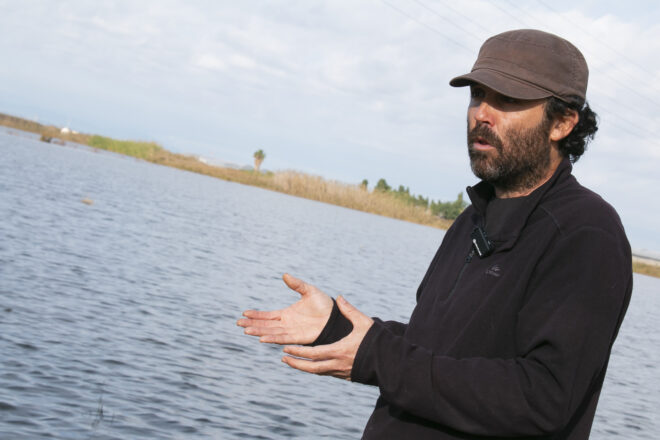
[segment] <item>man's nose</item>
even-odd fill
[[[475,121],[478,125],[482,123],[492,126],[493,124],[493,109],[491,105],[484,99],[477,104],[474,109],[474,115]]]

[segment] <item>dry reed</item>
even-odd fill
[[[633,271],[640,274],[656,277],[660,278],[660,265],[653,264],[649,264],[642,262],[633,260]]]

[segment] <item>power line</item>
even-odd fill
[[[473,49],[468,47],[452,38],[432,27],[412,16],[400,9],[394,6],[385,0],[381,0],[382,4],[383,3],[392,9],[412,20],[418,24],[439,35],[458,46],[466,50],[472,54],[475,52]]]
[[[606,44],[599,38],[587,29],[571,20],[565,13],[562,13],[553,8],[542,0],[537,0],[537,2],[556,15],[570,23],[576,26],[580,26],[584,33],[589,36],[595,41],[599,44],[625,60],[630,64],[634,66],[648,74],[652,77],[656,77],[656,73],[650,71],[641,65],[637,63],[633,60],[629,58],[624,54],[615,49],[611,46]]]
[[[453,7],[449,3],[444,0],[438,0],[439,2],[443,4],[445,8],[449,9],[455,13],[456,14],[462,17],[468,21],[472,23],[474,23],[474,22],[471,18],[464,14],[459,10]],[[493,30],[486,27],[483,23],[479,23],[479,27],[485,29],[483,30],[487,31],[488,36],[494,34]],[[484,36],[479,36],[479,38],[480,42],[484,40]],[[415,1],[417,0],[412,0]]]
[[[435,15],[457,28],[463,31],[467,34],[473,37],[480,45],[484,38],[476,35],[462,26],[451,20],[442,14],[433,9],[425,4],[419,0],[410,0],[418,4]]]
[[[584,26],[577,24],[570,19],[566,18],[565,14],[560,13],[550,7],[541,0],[536,1],[563,20],[567,21],[583,31],[585,35],[590,37],[604,47],[616,54],[623,57],[635,66],[651,75],[652,78],[656,76],[655,74],[648,71],[623,55],[603,42],[584,28]],[[622,88],[660,109],[660,102],[650,98],[648,96],[641,93],[636,89],[631,87],[614,76],[612,74],[609,70],[601,69],[600,73]],[[592,58],[597,60],[604,61],[605,65],[613,67],[624,74],[633,77],[630,73],[623,70],[617,65],[592,54]],[[653,81],[645,80],[643,83],[653,85]],[[640,82],[633,78],[636,82]]]
[[[527,23],[521,19],[513,15],[495,1],[490,3],[493,7],[494,6],[506,15],[512,18],[523,26],[527,26]],[[519,5],[515,5],[514,10],[521,11],[523,12],[534,21],[538,23],[543,27],[547,26],[525,11],[520,8]]]
[[[641,136],[640,133],[645,132],[649,136],[655,138],[659,136],[648,128],[635,122],[628,117],[627,116],[628,113],[623,112],[619,112],[615,113],[609,110],[612,107],[606,105],[599,108],[595,109],[596,113],[604,112],[616,116],[616,120],[627,124],[626,127],[630,127],[637,130],[637,134]],[[622,104],[614,101],[614,109]]]
[[[620,121],[620,116],[610,111],[606,108],[605,108],[598,112],[600,116],[600,114],[604,113],[612,117],[610,118],[606,118],[607,124],[611,124],[617,127],[621,130],[635,137],[648,142],[648,139],[643,136],[640,132],[631,130],[629,126],[623,125]],[[654,143],[659,144],[656,140],[657,136],[647,130],[645,130],[652,139],[650,142]],[[602,128],[602,124],[603,123],[599,123],[599,128]],[[601,122],[603,121],[603,118],[599,118]]]

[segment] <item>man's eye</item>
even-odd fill
[[[484,94],[483,90],[479,89],[471,89],[471,97],[474,98],[480,98],[484,96]]]
[[[501,101],[508,104],[515,104],[519,102],[519,100],[517,99],[506,96],[502,96]]]

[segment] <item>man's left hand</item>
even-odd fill
[[[342,339],[332,344],[313,347],[295,346],[286,346],[283,351],[290,356],[283,356],[282,361],[290,366],[299,370],[320,375],[328,375],[347,380],[351,380],[351,373],[355,357],[362,341],[367,332],[373,324],[373,320],[348,303],[343,297],[339,296],[336,301],[340,312],[354,325],[351,333]]]

